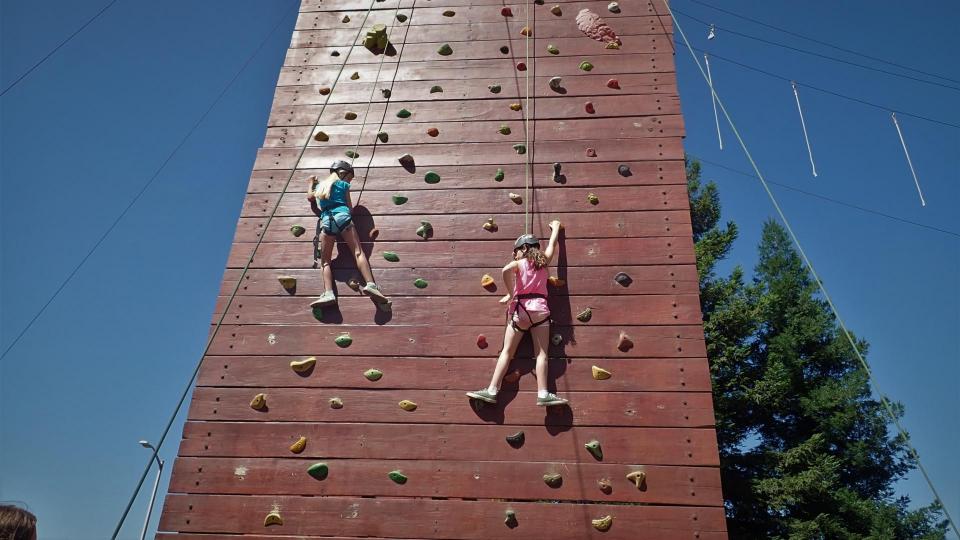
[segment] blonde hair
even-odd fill
[[[317,185],[314,189],[314,194],[317,199],[324,200],[329,200],[330,195],[333,185],[336,180],[331,177],[326,178],[326,179],[319,181]]]

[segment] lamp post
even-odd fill
[[[158,472],[153,487],[145,519],[139,540],[144,540],[147,530],[156,496],[162,472],[164,461],[155,454],[154,457],[158,465]],[[145,440],[142,440],[138,443],[145,448],[158,452],[158,450],[149,442]]]

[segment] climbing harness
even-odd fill
[[[549,315],[541,321],[534,322],[530,313],[523,305],[522,300],[538,298],[547,299],[546,295],[538,293],[524,293],[515,295],[507,314],[507,320],[515,331],[524,333],[535,327],[539,326],[546,323],[551,323],[552,319]],[[531,322],[530,326],[525,329],[520,328],[515,317],[520,309],[523,311],[527,318]]]

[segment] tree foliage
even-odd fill
[[[758,249],[758,262],[748,282],[741,267],[735,266],[727,277],[717,276],[716,265],[727,256],[738,234],[734,222],[720,226],[721,208],[716,184],[702,182],[699,162],[687,162],[687,176],[707,351],[712,375],[722,479],[731,539],[945,539],[946,523],[938,505],[910,510],[908,497],[896,497],[893,485],[915,466],[904,440],[889,430],[889,418],[881,403],[873,398],[868,379],[850,345],[783,228],[772,220],[765,223]],[[865,356],[868,343],[857,338],[857,346]],[[895,414],[902,415],[902,405],[894,404]]]

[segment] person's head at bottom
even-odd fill
[[[36,516],[30,512],[17,506],[8,504],[0,504],[0,540],[37,540],[36,525]]]

